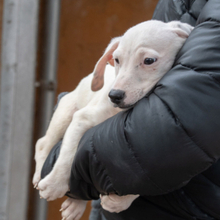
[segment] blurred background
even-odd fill
[[[97,61],[112,38],[123,34],[129,27],[146,20],[151,19],[158,0],[139,0],[133,1],[121,0],[5,0],[0,0],[1,73],[0,97],[0,220],[60,220],[61,216],[59,212],[60,207],[65,198],[48,203],[40,199],[37,190],[34,190],[31,182],[34,171],[34,147],[37,139],[44,135],[55,105],[57,94],[66,91],[72,91],[83,77],[92,72]],[[89,203],[82,220],[88,219],[91,204]]]

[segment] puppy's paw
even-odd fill
[[[40,196],[48,201],[51,201],[64,196],[65,194],[69,189],[68,183],[68,179],[63,177],[64,178],[58,178],[60,177],[55,174],[54,175],[53,170],[51,173],[39,182],[38,187],[40,191]]]
[[[132,203],[139,195],[133,195],[119,196],[115,194],[109,194],[111,195],[106,195],[100,196],[101,200],[101,202],[102,208],[110,212],[114,212],[118,213],[127,209]]]
[[[63,219],[68,220],[79,220],[82,216],[85,210],[87,202],[82,200],[76,200],[71,198],[67,198],[63,203],[61,207],[62,215]]]
[[[34,174],[32,182],[34,186],[34,188],[38,188],[38,183],[40,182],[41,178],[41,172],[36,170]]]
[[[32,182],[34,186],[34,188],[38,188],[37,187],[41,179],[41,172],[42,168],[47,156],[45,155],[41,155],[41,156],[36,162],[36,167],[35,172],[33,177]]]
[[[35,156],[36,166],[35,171],[32,182],[35,188],[37,187],[39,182],[40,182],[41,178],[41,170],[48,154],[44,150],[47,146],[46,138],[44,136],[37,141],[35,149]]]
[[[42,155],[41,158],[36,161],[36,167],[35,172],[33,177],[32,182],[34,186],[34,188],[37,188],[39,181],[40,183],[41,177],[41,171],[46,158],[47,157]]]

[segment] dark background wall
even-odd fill
[[[71,91],[78,83],[82,77],[93,71],[95,64],[112,38],[121,35],[130,27],[143,21],[151,19],[154,10],[158,0],[138,0],[134,1],[120,0],[75,0],[77,1],[69,0],[62,1],[61,10],[60,36],[59,45],[58,72],[58,84],[57,93],[64,91]]]

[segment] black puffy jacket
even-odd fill
[[[165,21],[179,20],[196,26],[190,35],[177,57],[173,67],[159,82],[149,95],[138,102],[134,108],[120,113],[99,125],[87,131],[81,140],[72,168],[70,183],[70,196],[83,199],[98,199],[99,193],[116,193],[120,195],[133,194],[141,194],[139,198],[134,201],[129,209],[118,214],[101,210],[100,219],[117,220],[137,220],[208,219],[220,219],[220,89],[220,0],[160,0],[155,11],[153,18]],[[58,145],[52,151],[45,164],[43,171],[44,175],[50,170],[59,151]]]

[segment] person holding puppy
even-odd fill
[[[101,193],[101,202],[95,202],[90,220],[144,220],[148,219],[157,220],[205,219],[209,220],[220,219],[220,104],[219,100],[220,96],[220,2],[216,0],[183,0],[179,1],[167,0],[160,0],[155,11],[153,19],[165,21],[178,20],[196,26],[177,56],[173,67],[157,84],[155,88],[135,105],[132,109],[120,113],[86,132],[80,142],[72,167],[70,183],[70,195],[77,199],[90,200],[98,200]],[[121,204],[116,195],[123,197],[129,195],[139,195],[124,211],[117,213],[117,207]],[[53,166],[54,160],[46,160],[46,167]],[[53,158],[57,151],[53,151],[49,156]]]

